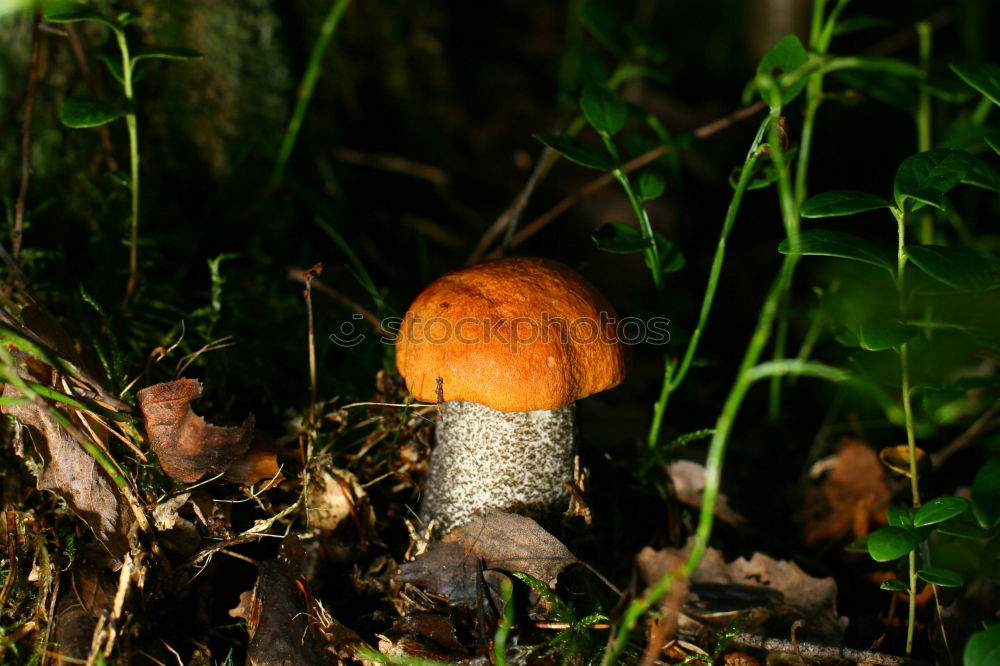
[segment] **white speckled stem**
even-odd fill
[[[428,479],[421,508],[421,517],[425,523],[435,519],[434,534],[441,535],[465,523],[477,512],[491,508],[542,519],[553,518],[567,508],[570,496],[566,484],[572,481],[576,443],[574,422],[575,408],[573,404],[554,410],[504,413],[476,403],[450,401],[442,404],[442,420],[438,423],[435,447],[431,454]]]

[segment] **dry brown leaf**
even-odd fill
[[[885,465],[897,473],[905,477],[910,478],[910,458],[908,445],[903,444],[884,448],[879,453],[879,458]],[[918,477],[927,477],[932,470],[931,462],[925,451],[919,447],[915,447],[915,454],[918,470]]]
[[[476,600],[480,569],[526,573],[553,586],[559,573],[577,560],[561,542],[546,531],[534,520],[519,515],[496,511],[488,511],[475,517],[467,524],[454,530],[429,547],[426,552],[412,561],[400,565],[397,577],[399,581],[415,584],[449,599],[452,604],[468,604]]]
[[[690,507],[700,508],[702,501],[702,493],[705,483],[705,467],[693,461],[685,460],[677,460],[667,466],[667,472],[671,479],[678,501]],[[715,515],[722,521],[734,526],[739,526],[747,522],[744,517],[729,507],[727,497],[720,493],[717,497],[715,508]]]
[[[240,595],[240,605],[230,611],[230,616],[243,618],[247,621],[250,640],[247,649],[247,663],[252,666],[335,665],[357,662],[352,658],[359,647],[367,646],[357,634],[328,615],[312,597],[307,584],[302,575],[302,548],[296,536],[290,536],[283,542],[279,558],[259,563],[259,576],[252,593]]]
[[[374,523],[374,515],[370,506],[365,500],[367,496],[357,479],[350,471],[338,469],[321,470],[311,479],[306,492],[306,507],[309,526],[324,530],[333,530],[345,519],[355,513],[359,520],[365,521],[364,528]]]
[[[814,544],[840,537],[844,532],[852,529],[859,538],[868,532],[868,517],[875,502],[888,491],[884,469],[876,452],[863,441],[846,437],[843,445],[837,454],[831,471],[821,482],[820,487],[827,509],[820,517],[808,520],[803,525],[803,539],[808,544]]]
[[[100,572],[84,565],[78,565],[73,568],[72,585],[66,587],[57,606],[52,634],[57,664],[84,663],[91,651],[92,636],[97,624],[97,618],[111,610],[115,593],[115,584]]]
[[[137,395],[152,449],[156,453],[165,472],[173,479],[188,483],[195,482],[208,473],[217,474],[225,470],[248,450],[253,434],[254,415],[249,415],[242,425],[230,428],[211,425],[191,410],[190,402],[201,395],[202,385],[196,380],[182,379],[176,381],[157,384],[140,390]]]
[[[25,427],[42,462],[42,469],[37,479],[37,488],[51,492],[63,499],[69,507],[93,532],[109,557],[105,563],[115,569],[120,567],[134,540],[132,529],[135,518],[118,488],[107,473],[55,419],[46,407],[29,403],[3,406],[3,412],[12,416]],[[7,384],[3,386],[3,397],[20,397],[19,393]]]
[[[268,490],[275,487],[286,478],[280,471],[276,453],[268,451],[257,451],[251,450],[242,457],[231,464],[226,470],[223,476],[226,480],[248,486],[263,481],[267,481],[266,485],[260,490]]]
[[[757,551],[749,560],[742,557],[728,564],[719,550],[708,548],[690,582],[690,590],[684,608],[685,615],[703,620],[715,616],[723,619],[723,625],[741,611],[755,609],[754,613],[743,627],[744,631],[765,631],[771,637],[786,637],[794,621],[801,620],[806,624],[798,634],[800,638],[823,644],[842,645],[847,620],[836,613],[837,584],[832,578],[815,578],[805,573],[793,562],[775,559]],[[694,542],[691,536],[683,549],[645,550],[640,555],[640,572],[645,583],[650,586],[664,573],[676,566],[677,558],[686,558]]]
[[[418,613],[405,616],[396,621],[385,636],[380,636],[378,648],[381,653],[391,656],[413,657],[447,663],[460,663],[472,656],[458,639],[454,625],[450,619],[442,615],[426,613]]]

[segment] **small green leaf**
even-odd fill
[[[121,26],[111,19],[81,3],[69,0],[56,0],[46,4],[43,13],[45,20],[51,22],[67,22],[94,21],[105,24],[117,32],[121,31]]]
[[[908,62],[894,58],[866,56],[853,56],[841,58],[832,58],[823,64],[826,71],[845,69],[850,69],[884,73],[902,77],[919,78],[923,76],[923,72],[916,66]]]
[[[887,579],[880,584],[880,589],[897,592],[909,593],[908,587],[901,581],[897,579]]]
[[[141,16],[138,12],[130,11],[124,11],[119,14],[116,19],[120,25],[125,26],[139,19]]]
[[[129,190],[131,179],[129,172],[123,170],[107,171],[105,175],[112,185],[124,188]]]
[[[552,617],[558,621],[568,622],[572,622],[574,618],[574,614],[571,608],[565,604],[545,582],[533,577],[528,574],[520,572],[512,572],[512,576],[523,582],[552,608]]]
[[[934,498],[919,508],[914,516],[914,526],[919,527],[938,524],[963,513],[969,506],[969,501],[961,497],[950,496]]]
[[[903,208],[905,200],[909,198],[944,209],[943,195],[960,183],[972,166],[969,156],[965,151],[950,149],[935,149],[909,157],[903,161],[896,173],[894,181],[894,197],[898,208]]]
[[[587,122],[598,131],[613,135],[622,129],[628,117],[628,108],[624,101],[615,93],[604,86],[588,84],[583,87],[580,102],[580,107],[583,115]]]
[[[807,218],[813,218],[850,215],[862,212],[884,208],[889,208],[892,204],[883,198],[867,192],[848,190],[842,191],[831,191],[812,196],[803,203],[800,209],[800,214]]]
[[[105,65],[114,79],[120,84],[124,84],[124,75],[120,59],[111,57],[106,55],[102,55],[98,57]]]
[[[617,57],[623,60],[627,59],[630,48],[629,29],[626,23],[617,12],[605,5],[597,2],[586,2],[579,6],[577,16],[585,28],[600,42]]]
[[[880,562],[894,560],[911,552],[921,541],[919,535],[913,531],[898,527],[885,527],[872,532],[868,539],[868,551],[872,558]]]
[[[963,577],[958,573],[948,569],[940,568],[928,568],[921,569],[916,572],[917,577],[929,583],[942,587],[961,587],[964,583]]]
[[[845,552],[856,553],[868,553],[867,544],[867,535],[856,539],[844,548]]]
[[[127,114],[125,110],[113,104],[91,98],[79,97],[72,97],[65,100],[60,109],[60,119],[64,125],[73,128],[84,128],[95,127],[106,124]]]
[[[913,507],[893,506],[887,510],[887,519],[890,526],[905,528],[913,528],[913,515],[914,511]]]
[[[976,540],[988,538],[991,533],[989,530],[985,529],[973,518],[968,514],[963,514],[948,521],[935,525],[935,530],[940,533],[965,539],[972,539]]]
[[[864,321],[859,328],[858,336],[861,348],[871,351],[882,351],[897,348],[917,335],[919,329],[913,326],[902,324],[901,322],[883,317],[874,317]]]
[[[771,76],[777,83],[782,74],[789,73],[802,67],[809,61],[809,55],[799,38],[791,33],[782,38],[764,55],[757,68],[757,74]],[[802,77],[793,82],[788,86],[780,91],[780,99],[767,99],[765,91],[761,91],[761,95],[772,108],[788,104],[802,91],[806,84],[806,79]]]
[[[968,640],[963,651],[963,666],[996,666],[1000,661],[1000,621],[972,635]]]
[[[984,139],[988,146],[992,148],[997,154],[1000,154],[1000,131],[996,130],[991,130],[985,134]]]
[[[963,179],[961,183],[996,192],[1000,191],[1000,173],[997,169],[987,162],[975,156],[969,155],[972,162],[972,167]]]
[[[858,15],[846,18],[838,22],[834,30],[834,36],[841,36],[869,29],[890,26],[891,22],[883,18],[870,16]]]
[[[575,138],[565,135],[556,135],[545,133],[539,133],[532,136],[552,148],[571,161],[585,167],[607,172],[613,171],[617,166],[610,157],[589,145],[583,143]]]
[[[1000,458],[990,458],[980,469],[973,480],[971,488],[971,494],[975,518],[981,526],[987,529],[992,529],[1000,524]]]
[[[614,221],[603,225],[593,233],[592,238],[599,248],[608,252],[625,254],[643,251],[650,247],[650,242],[641,235],[639,231],[619,221]]]
[[[989,63],[976,63],[954,64],[950,65],[951,69],[964,81],[989,99],[995,104],[1000,105],[1000,67]]]
[[[201,53],[193,49],[182,47],[166,47],[152,50],[135,56],[132,60],[133,64],[138,62],[143,59],[163,59],[182,60],[202,58],[203,57]]]
[[[665,179],[658,173],[651,171],[647,171],[641,174],[638,183],[638,188],[640,199],[646,201],[655,199],[662,195],[665,190],[666,184]]]
[[[683,255],[674,243],[658,232],[654,232],[654,236],[657,246],[658,252],[660,259],[662,273],[666,274],[679,271],[685,266],[686,261]],[[652,268],[649,264],[649,258],[647,255],[646,262],[648,268]]]
[[[988,289],[996,283],[990,262],[976,254],[955,248],[932,245],[914,245],[905,248],[905,252],[911,261],[931,277],[957,290],[975,292]]]
[[[918,96],[917,92],[916,79],[894,76],[886,73],[854,69],[856,70],[841,70],[834,73],[835,77],[850,88],[862,92],[867,96],[894,107],[909,111],[916,110]]]
[[[965,103],[973,99],[976,95],[975,91],[971,89],[952,73],[942,74],[933,74],[917,82],[918,88],[936,98],[951,104],[958,104]],[[943,143],[942,147],[949,147]]]
[[[751,175],[747,187],[748,191],[766,188],[776,181],[778,177],[778,172],[772,159],[756,159],[751,169]],[[729,180],[731,185],[735,190],[742,175],[742,168],[736,168],[730,174]],[[785,163],[789,165],[795,156],[798,148],[792,147],[785,152]],[[771,148],[765,143],[761,148],[762,152]]]
[[[799,254],[819,256],[829,256],[855,260],[873,265],[893,272],[893,266],[880,249],[871,243],[857,236],[844,232],[829,230],[808,230],[800,233],[800,243]],[[790,244],[787,239],[779,247],[779,252],[786,254],[791,254]]]

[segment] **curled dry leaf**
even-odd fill
[[[253,434],[253,414],[249,415],[242,425],[230,428],[211,425],[191,410],[190,402],[201,395],[202,385],[196,380],[182,379],[176,381],[157,384],[141,390],[136,394],[152,449],[156,453],[165,472],[173,479],[187,483],[195,482],[208,473],[217,474],[225,470],[248,450]]]
[[[312,596],[302,572],[303,559],[301,546],[296,536],[290,536],[283,542],[279,559],[259,562],[259,576],[252,592],[241,594],[239,605],[230,611],[231,616],[244,618],[247,622],[250,641],[247,647],[247,663],[253,666],[285,666],[290,664],[333,665],[357,662],[354,658],[359,647],[368,647],[357,634],[328,615]]]
[[[452,619],[442,615],[426,613],[417,613],[404,616],[395,622],[385,636],[379,635],[378,651],[386,655],[424,659],[447,663],[462,663],[469,659],[471,654],[460,642]]]
[[[350,471],[339,469],[326,469],[319,472],[311,479],[306,492],[307,517],[309,526],[324,530],[333,530],[345,519],[354,514],[363,522],[365,527],[375,521],[371,507],[365,502],[366,494],[355,476]]]
[[[667,466],[667,472],[672,482],[678,501],[690,507],[699,508],[702,502],[702,494],[705,484],[705,467],[693,461],[685,460],[677,460]],[[745,523],[746,519],[740,514],[729,507],[727,497],[720,493],[715,504],[715,515],[722,521],[734,526],[739,526]]]
[[[858,538],[868,533],[870,515],[875,504],[888,490],[885,472],[875,451],[864,442],[853,438],[845,438],[843,445],[832,462],[832,469],[820,484],[821,502],[825,507],[818,516],[803,523],[804,542],[814,544],[838,538],[851,529]]]
[[[899,445],[883,448],[879,453],[880,460],[888,467],[894,471],[908,478],[910,475],[910,462],[909,449],[907,445]],[[916,447],[915,454],[918,470],[918,475],[922,477],[927,477],[932,470],[930,460],[923,449]]]
[[[2,411],[14,417],[28,431],[36,451],[42,460],[42,467],[37,479],[37,488],[51,492],[63,499],[76,516],[91,529],[109,557],[105,563],[115,569],[120,567],[134,540],[132,529],[135,519],[124,497],[109,475],[66,429],[59,424],[45,406],[29,403],[6,405]],[[3,397],[20,397],[19,393],[8,385],[3,385]]]
[[[714,617],[725,624],[740,612],[753,609],[754,613],[743,627],[744,631],[759,632],[765,629],[778,637],[786,637],[796,619],[805,623],[797,636],[820,644],[842,645],[848,618],[839,617],[836,610],[837,584],[832,578],[815,578],[805,573],[793,562],[775,559],[757,551],[749,560],[742,557],[728,564],[719,550],[709,548],[691,579],[688,597],[684,605],[684,616],[704,621]],[[645,583],[650,586],[675,565],[678,557],[687,558],[694,541],[692,536],[683,549],[645,550],[639,555],[640,573]],[[695,627],[689,623],[680,630],[685,634]]]
[[[446,597],[452,604],[467,604],[476,600],[480,569],[526,573],[554,587],[558,573],[577,560],[563,544],[530,518],[498,511],[488,511],[474,517],[469,523],[450,532],[413,561],[401,565],[396,579],[423,587],[436,594]]]
[[[110,612],[114,603],[115,586],[111,579],[101,572],[84,565],[78,565],[73,568],[72,584],[64,587],[56,611],[52,635],[55,646],[56,664],[84,663],[90,654],[92,638],[99,617]]]
[[[192,522],[179,515],[179,511],[191,499],[191,493],[187,492],[167,499],[157,504],[152,513],[153,523],[157,530],[161,532],[162,545],[172,550],[186,554],[194,551],[200,543],[200,537],[197,529]]]
[[[268,490],[280,484],[285,478],[281,472],[277,460],[277,456],[274,452],[251,450],[242,457],[231,464],[226,470],[223,476],[226,480],[245,485],[252,485],[262,481],[267,482],[261,490]]]

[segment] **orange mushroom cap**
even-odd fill
[[[603,296],[577,272],[558,262],[539,258],[520,257],[490,260],[447,274],[432,283],[417,297],[405,315],[396,342],[396,365],[413,396],[420,401],[455,400],[478,403],[503,412],[552,410],[622,383],[625,376],[625,349],[616,336],[617,314]]]

